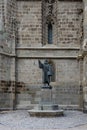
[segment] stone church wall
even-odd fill
[[[12,69],[12,65],[11,63],[14,58],[13,58],[15,54],[14,53],[13,49],[15,50],[14,46],[15,47],[13,40],[14,42],[13,32],[14,28],[13,26],[13,22],[15,18],[15,0],[5,0],[7,1],[1,0],[0,3],[0,17],[1,15],[0,19],[1,23],[0,28],[1,26],[0,35],[0,109],[13,109],[13,93],[15,86],[15,79],[13,81],[11,76],[13,75],[12,72],[11,67]],[[14,61],[14,65],[15,67],[15,63]],[[15,77],[15,73],[14,76]]]
[[[6,42],[8,47],[4,46],[3,51],[7,55],[0,55],[0,75],[1,73],[0,80],[1,80],[0,85],[0,98],[1,96],[0,104],[4,104],[0,107],[5,108],[13,108],[15,103],[15,108],[29,108],[34,106],[34,105],[39,103],[40,99],[40,88],[42,85],[42,72],[38,66],[38,59],[40,59],[43,63],[46,58],[54,63],[55,69],[55,80],[51,83],[53,87],[53,101],[60,105],[64,105],[68,106],[70,105],[75,107],[75,104],[78,108],[79,104],[79,82],[80,78],[79,69],[79,64],[77,60],[77,56],[80,48],[80,40],[81,34],[80,36],[81,28],[81,15],[80,11],[82,10],[82,2],[71,1],[55,1],[53,8],[54,8],[53,12],[55,17],[53,27],[53,44],[48,46],[47,39],[47,31],[45,18],[46,12],[45,8],[47,8],[44,2],[42,7],[42,1],[38,0],[33,1],[33,0],[26,1],[20,0],[17,1],[13,0],[7,0],[4,4],[5,9],[4,14],[4,22],[7,34]],[[43,6],[43,11],[42,9]]]
[[[17,63],[17,92],[16,96],[17,104],[17,108],[26,107],[26,109],[29,105],[31,106],[38,103],[40,100],[40,87],[42,84],[42,73],[40,69],[38,67],[38,59],[40,59],[43,63],[45,58],[52,60],[52,61],[55,65],[55,80],[56,81],[52,82],[53,88],[53,100],[58,104],[75,106],[75,104],[78,108],[79,104],[79,64],[77,60],[77,56],[79,51],[80,43],[78,36],[81,30],[80,22],[80,15],[79,14],[82,9],[82,2],[58,1],[54,3],[54,9],[53,11],[55,15],[53,27],[53,45],[48,45],[47,40],[46,19],[45,21],[46,9],[46,3],[43,3],[43,6],[41,6],[41,1],[28,1],[26,2],[20,1],[17,2],[18,10],[17,17],[18,21],[18,25],[19,29],[18,28],[19,41],[17,45],[17,58],[18,56]],[[42,15],[41,8],[43,7],[43,18]],[[43,32],[43,37],[42,34],[42,30]],[[42,24],[43,21],[43,26]],[[43,43],[42,41],[43,38]]]
[[[41,9],[42,7],[41,3],[43,2],[40,1],[18,1],[17,3],[18,9],[17,13],[18,27],[19,42],[17,46],[22,47],[35,47],[39,46],[37,47],[41,46],[42,38],[42,13]]]
[[[83,8],[83,6],[82,1],[55,1],[53,5],[53,19],[52,23],[53,29],[53,44],[58,46],[59,47],[78,47],[80,46],[79,39],[80,41],[81,31],[81,18],[82,20],[81,15],[82,15],[81,12]],[[47,2],[43,2],[43,11],[42,9],[43,15],[43,45],[49,44],[47,43],[48,38],[48,34],[47,34],[48,32],[47,21],[46,21],[48,9],[47,6],[48,8]]]
[[[65,47],[78,47],[80,46],[80,42],[79,42],[81,34],[80,35],[81,31],[80,33],[81,29],[81,16],[82,14],[80,13],[83,8],[83,6],[82,2],[71,1],[73,2],[68,1],[64,2],[66,1],[62,1],[58,2],[57,12],[57,16],[58,30],[58,46]]]

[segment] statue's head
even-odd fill
[[[47,58],[44,62],[44,64],[48,64]]]

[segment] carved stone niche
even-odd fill
[[[82,49],[83,47],[83,51],[87,51],[87,39],[84,39]]]

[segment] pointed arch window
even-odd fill
[[[52,44],[53,42],[53,28],[51,23],[49,23],[48,26],[48,44]]]

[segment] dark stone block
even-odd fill
[[[54,105],[52,106],[53,110],[58,110],[58,105]]]
[[[44,87],[40,87],[43,89],[52,89],[52,86],[42,86]]]
[[[86,113],[87,113],[87,109],[83,109],[83,112]]]

